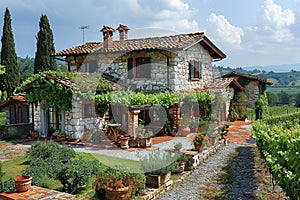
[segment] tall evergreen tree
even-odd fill
[[[42,71],[52,70],[56,70],[57,66],[54,58],[50,56],[51,54],[55,53],[55,50],[53,38],[53,33],[50,26],[49,21],[46,15],[42,13],[39,24],[39,31],[37,35],[37,50],[35,54],[34,67],[34,73],[38,73]]]
[[[14,90],[19,83],[20,77],[20,72],[17,61],[17,56],[15,51],[15,47],[14,38],[11,25],[11,16],[8,8],[6,8],[4,19],[3,32],[1,42],[2,42],[1,55],[1,65],[4,65],[6,69],[6,73],[0,75],[0,91],[7,91],[7,95],[9,96],[13,94]]]

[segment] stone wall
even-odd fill
[[[258,86],[259,82],[257,81],[251,81],[250,83],[246,85],[244,90],[248,98],[248,107],[251,108],[255,109],[255,104],[259,98],[259,88]]]
[[[122,79],[127,81],[127,84],[131,86],[133,85],[139,88],[143,88],[148,85],[161,85],[174,91],[178,91],[196,89],[202,88],[213,80],[212,63],[212,59],[207,50],[203,48],[203,46],[199,44],[195,44],[195,45],[178,53],[164,50],[147,52],[148,51],[132,52],[121,54],[101,54],[97,55],[92,54],[85,58],[84,62],[88,62],[90,60],[97,60],[98,72],[101,73],[109,69],[114,72],[121,75]],[[127,79],[128,69],[128,65],[127,61],[129,57],[133,58],[140,57],[151,57],[151,74],[149,79],[143,78]],[[200,61],[202,65],[202,70],[201,72],[202,76],[200,80],[189,80],[189,65],[188,63],[192,58]],[[84,57],[83,57],[76,58],[83,61]],[[70,58],[66,59],[70,61]]]
[[[74,139],[80,139],[84,133],[85,131],[99,129],[100,123],[99,119],[95,116],[96,117],[87,118],[83,118],[82,113],[82,101],[80,100],[78,101],[73,101],[73,107],[71,111],[65,112],[65,132],[67,136],[68,137]]]
[[[213,81],[212,59],[208,52],[199,44],[197,44],[193,46],[184,51],[180,52],[179,54],[175,59],[175,63],[179,63],[178,64],[174,66],[172,70],[170,75],[170,79],[171,89],[175,91],[183,91],[195,89],[201,89],[206,85]],[[193,59],[197,59],[202,65],[201,75],[202,75],[201,79],[197,80],[189,80],[189,64],[188,62]]]

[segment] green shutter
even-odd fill
[[[195,78],[194,77],[194,65],[191,63],[193,62],[192,59],[189,63],[189,79]]]
[[[128,58],[128,70],[127,68],[128,74],[128,79],[132,79],[133,77],[133,58]]]

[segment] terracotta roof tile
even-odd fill
[[[215,54],[214,57],[219,58],[224,58],[227,56],[220,50],[205,36],[203,32],[197,32],[195,33],[174,35],[158,37],[154,37],[134,39],[120,40],[116,41],[112,41],[112,48],[105,48],[102,42],[90,42],[83,45],[78,46],[71,48],[63,50],[54,54],[54,56],[63,56],[83,54],[98,53],[120,53],[133,51],[140,50],[153,50],[157,49],[172,50],[181,50],[200,41],[202,39],[208,41],[202,45],[210,46],[210,49],[214,49]]]
[[[223,75],[222,77],[234,77],[239,76],[237,77],[242,77],[252,80],[259,80],[257,81],[265,83],[269,85],[270,85],[274,84],[272,82],[267,80],[267,79],[259,77],[260,76],[256,76],[251,74],[247,74],[239,72],[234,71],[228,74]]]
[[[215,90],[226,89],[228,86],[233,88],[237,90],[243,90],[243,87],[233,78],[218,78],[214,79],[214,82],[213,82],[207,86],[207,89],[211,90]]]

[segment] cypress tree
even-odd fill
[[[55,49],[53,39],[53,33],[50,26],[49,21],[46,15],[42,13],[39,24],[39,31],[37,35],[37,49],[35,54],[34,67],[34,73],[38,73],[44,71],[52,70],[56,70],[57,66],[55,60],[51,55],[51,54],[55,53]]]
[[[20,72],[17,61],[17,56],[15,50],[15,46],[13,34],[11,24],[11,16],[8,8],[6,8],[4,19],[3,32],[1,40],[2,44],[1,53],[1,65],[5,66],[6,72],[6,73],[0,75],[0,91],[7,91],[7,95],[9,96],[13,94],[14,90],[17,86],[19,84],[20,76]]]

